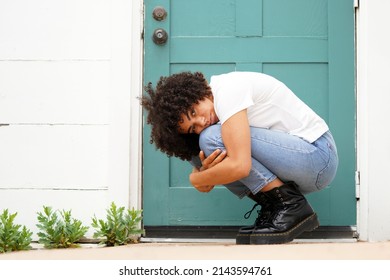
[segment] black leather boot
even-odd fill
[[[273,212],[267,222],[255,228],[250,236],[250,244],[277,244],[290,242],[304,232],[313,230],[319,226],[318,217],[304,196],[300,192],[294,182],[288,182],[279,187],[266,192],[264,193],[275,202]]]
[[[255,223],[251,226],[241,227],[236,237],[236,244],[250,244],[250,236],[255,228],[260,226],[264,223],[268,221],[273,209],[273,204],[267,196],[263,192],[259,192],[255,195],[248,196],[253,200],[257,202],[256,203],[251,210],[244,215],[245,219],[248,219],[253,211],[258,205],[262,208],[256,212],[259,214],[255,221]]]

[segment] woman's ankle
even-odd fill
[[[261,189],[261,192],[267,192],[275,188],[282,186],[285,183],[278,178],[276,178],[276,179],[272,181],[266,185]]]

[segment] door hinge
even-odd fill
[[[354,0],[354,7],[355,9],[359,8],[359,4],[360,0]]]
[[[360,171],[355,171],[355,195],[356,199],[359,199],[360,197]]]

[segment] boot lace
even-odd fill
[[[271,211],[264,209],[266,207],[259,205],[261,204],[256,203],[252,208],[252,209],[245,213],[244,217],[245,219],[249,219],[252,213],[257,206],[261,206],[261,210],[257,210],[258,216],[256,219],[254,224],[257,226],[260,225],[268,220],[271,213]]]
[[[252,208],[252,209],[245,213],[244,217],[245,219],[249,219],[252,213],[256,207],[260,205],[261,204],[256,203]],[[258,212],[260,212],[259,209]]]
[[[257,206],[260,206],[261,208],[262,209],[256,211],[258,215],[255,221],[255,225],[258,226],[266,222],[271,218],[272,214],[271,208],[269,207],[261,206],[261,204],[257,203],[254,205],[253,205],[252,209],[245,213],[244,217],[245,219],[249,219],[250,216]]]

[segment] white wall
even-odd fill
[[[6,208],[18,214],[16,222],[26,225],[36,233],[36,212],[41,211],[44,204],[57,209],[72,209],[73,216],[89,225],[94,214],[101,218],[112,200],[119,205],[130,206],[130,184],[139,182],[138,140],[140,136],[139,129],[139,108],[134,101],[139,92],[141,81],[141,41],[140,37],[141,23],[141,1],[116,0],[34,0],[1,0],[0,8],[0,211]],[[139,193],[137,184],[131,201],[131,206],[139,207]]]
[[[390,118],[389,114],[390,98],[390,54],[389,23],[388,12],[390,8],[390,1],[376,0],[360,0],[357,18],[357,84],[358,116],[357,121],[358,141],[357,145],[358,155],[358,170],[360,170],[360,194],[358,228],[361,240],[370,241],[381,241],[390,240],[390,190],[388,177],[390,168],[390,135],[389,128]]]

